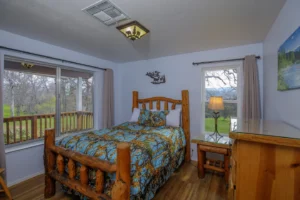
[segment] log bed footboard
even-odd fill
[[[130,145],[127,143],[119,143],[117,146],[117,163],[113,164],[107,161],[98,159],[98,158],[78,153],[62,147],[55,146],[55,133],[54,129],[49,129],[45,131],[44,159],[45,171],[45,189],[44,194],[45,198],[49,198],[55,195],[55,182],[57,181],[66,186],[77,191],[91,199],[96,199],[128,200],[130,197],[130,166],[131,162],[130,155]],[[116,172],[116,180],[111,193],[111,198],[104,193],[104,172],[111,173]],[[88,185],[88,176],[89,168],[96,169],[96,175],[95,188],[93,188]],[[80,171],[80,180],[75,180],[76,172],[75,162],[80,163],[81,164]],[[65,167],[64,158],[68,158],[68,174],[65,173]]]

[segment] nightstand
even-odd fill
[[[198,163],[198,177],[200,178],[204,178],[205,176],[205,169],[208,169],[223,173],[225,174],[225,178],[226,184],[228,184],[229,174],[229,170],[230,148],[231,150],[230,143],[230,138],[226,136],[221,137],[217,141],[216,137],[213,137],[208,134],[203,135],[202,133],[202,135],[194,138],[192,138],[192,143],[196,143],[197,145]],[[220,154],[224,155],[224,161],[211,159],[207,159],[206,156],[206,152],[211,152]]]

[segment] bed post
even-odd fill
[[[131,177],[130,172],[131,174],[131,166],[130,149],[130,145],[127,143],[119,143],[117,146],[117,165],[116,180],[112,190],[112,200],[129,200],[130,198],[130,193]]]
[[[184,131],[186,139],[186,145],[185,160],[186,162],[190,162],[190,126],[190,121],[189,104],[189,91],[187,90],[182,90],[182,127]]]
[[[132,106],[132,110],[133,112],[134,108],[138,108],[139,107],[138,104],[138,91],[133,91],[133,97],[132,101],[133,99]]]
[[[55,156],[53,152],[49,149],[50,147],[55,145],[55,130],[53,129],[47,129],[46,131],[45,129],[44,150],[44,157],[45,177],[45,184],[44,197],[47,198],[54,196],[55,192],[55,179],[54,179],[48,174],[52,171],[55,170]]]

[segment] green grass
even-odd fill
[[[3,106],[4,118],[11,117],[10,106],[11,105],[4,104]],[[26,114],[25,115],[22,111],[20,114],[20,116],[25,116]],[[15,115],[16,113],[16,108],[15,110]]]
[[[4,104],[3,107],[4,114],[4,118],[10,117],[10,106],[6,104]]]
[[[223,119],[225,118],[221,117],[218,120],[218,129],[219,133],[224,133],[228,134],[229,132],[230,120],[229,118]],[[205,131],[208,132],[214,132],[215,127],[215,123],[214,118],[206,118],[205,121]]]

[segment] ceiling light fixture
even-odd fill
[[[31,69],[34,65],[35,64],[27,63],[22,62],[21,65],[26,68],[29,69]]]
[[[118,30],[128,38],[134,41],[137,39],[139,39],[146,35],[148,32],[149,34],[149,30],[142,25],[138,22],[137,21],[133,21],[131,22],[117,27]]]

